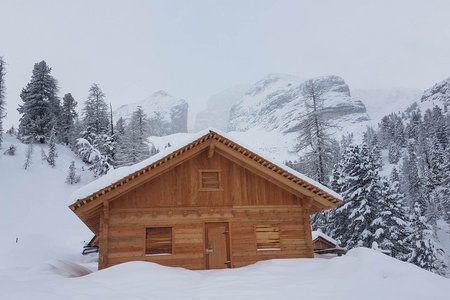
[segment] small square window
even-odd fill
[[[222,190],[221,185],[221,177],[220,170],[200,170],[199,172],[200,176],[199,181],[200,181],[200,185],[199,189],[202,191],[218,191]]]
[[[146,255],[168,255],[172,254],[172,227],[153,227],[151,228],[146,228]]]
[[[276,225],[256,225],[255,228],[256,237],[257,251],[262,251],[281,250],[279,227]]]

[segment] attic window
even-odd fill
[[[146,228],[146,255],[168,255],[172,254],[172,227],[153,227],[151,228]]]
[[[256,225],[255,227],[256,239],[257,251],[264,251],[281,250],[280,236],[279,227],[276,225]]]
[[[200,185],[199,190],[202,191],[220,191],[222,190],[221,185],[221,171],[219,170],[199,170],[199,179]]]

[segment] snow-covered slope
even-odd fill
[[[92,237],[92,233],[86,227],[70,210],[68,206],[70,201],[68,197],[74,190],[91,181],[93,177],[89,170],[81,171],[84,165],[67,147],[57,145],[58,155],[55,168],[51,168],[46,162],[41,160],[41,147],[48,153],[48,146],[35,144],[33,152],[31,165],[26,171],[23,167],[28,146],[21,143],[15,138],[8,135],[4,135],[3,147],[0,152],[0,269],[7,268],[30,267],[55,258],[71,259],[78,261],[85,259],[80,255],[83,245],[83,241],[87,241]],[[75,185],[66,184],[65,181],[71,161],[75,161],[77,173],[81,175],[81,182]],[[3,153],[11,144],[17,147],[15,156],[4,155]]]
[[[78,278],[65,278],[61,276],[35,272],[27,276],[18,278],[9,274],[0,275],[0,299],[43,299],[47,300],[58,299],[147,299],[172,300],[181,299],[204,300],[221,299],[225,300],[236,299],[262,299],[266,300],[297,299],[375,300],[404,299],[412,300],[433,299],[447,299],[450,292],[450,280],[423,270],[413,265],[401,262],[373,250],[362,248],[350,250],[347,255],[341,257],[308,259],[285,259],[265,261],[246,267],[235,269],[203,271],[192,271],[179,268],[172,268],[146,262],[132,262],[119,265]],[[53,272],[73,270],[75,266],[65,266],[59,263]]]
[[[141,106],[147,115],[151,125],[151,135],[163,135],[181,132],[187,132],[187,126],[188,104],[185,100],[172,96],[165,91],[158,91],[143,100],[138,102],[126,104],[121,106],[113,112],[115,121],[122,116],[125,119],[129,119],[138,106]]]
[[[205,129],[209,127],[214,127],[224,131],[228,130],[228,126],[231,108],[243,97],[246,92],[250,87],[250,85],[238,85],[211,96],[208,100],[207,105],[204,111],[202,111],[197,114],[194,127],[194,131],[199,131]]]
[[[229,130],[238,131],[246,131],[251,128],[286,133],[297,130],[302,117],[307,111],[304,98],[302,92],[305,80],[290,75],[278,74],[270,74],[253,85],[240,100],[237,104],[232,107],[230,114]],[[324,77],[313,78],[320,83],[325,89],[324,100],[324,107],[327,117],[337,126],[337,130],[342,131],[352,130],[353,125],[358,125],[369,120],[364,104],[355,98],[351,97],[349,88],[343,79],[337,76],[322,76]]]
[[[426,90],[423,94],[421,98],[422,103],[423,102],[430,102],[436,105],[440,105],[448,107],[450,103],[450,77],[438,83],[437,83],[432,87]]]
[[[364,103],[367,109],[367,112],[372,120],[377,124],[381,119],[381,118],[393,112],[403,111],[415,102],[419,101],[423,92],[419,89],[407,88],[386,88],[382,89],[351,89],[352,96]]]

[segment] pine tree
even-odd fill
[[[72,161],[69,167],[69,172],[66,178],[66,183],[71,184],[71,185],[79,182],[80,178],[80,176],[76,174],[76,170],[75,163],[76,162]]]
[[[47,162],[48,158],[48,157],[43,148],[41,146],[41,160]]]
[[[5,83],[5,79],[6,71],[5,67],[6,63],[4,62],[3,57],[0,56],[0,148],[1,150],[3,139],[3,130],[4,132],[3,125],[3,120],[6,116],[5,99],[6,90]]]
[[[114,165],[115,147],[115,143],[114,136],[110,136],[111,132],[108,106],[105,101],[105,95],[97,84],[93,84],[89,91],[89,96],[85,103],[85,106],[83,110],[84,117],[83,118],[83,125],[85,129],[81,134],[82,138],[87,141],[90,146],[83,149],[82,153],[92,148],[96,150],[101,154],[102,158],[98,164],[102,168]],[[88,145],[83,141],[83,143],[77,145]],[[104,159],[107,163],[106,165],[102,164]]]
[[[76,139],[75,134],[75,122],[78,115],[76,111],[77,102],[70,93],[64,95],[60,118],[61,128],[60,138],[61,142],[67,146],[69,145],[73,148]]]
[[[344,159],[338,165],[333,173],[331,185],[334,190],[342,195],[344,199],[344,203],[330,214],[334,225],[330,235],[340,240],[341,244],[350,248],[358,246],[362,246],[371,247],[372,243],[377,241],[375,234],[380,227],[375,221],[377,214],[377,208],[378,202],[382,195],[381,190],[379,170],[380,170],[379,158],[374,150],[369,150],[368,146],[364,144],[360,146],[350,146],[344,155]]]
[[[121,117],[116,121],[115,131],[116,145],[115,166],[118,167],[125,166],[129,164],[128,148],[128,140],[126,130],[126,125],[125,120]]]
[[[396,168],[394,168],[389,181],[384,177],[381,182],[382,185],[381,196],[377,204],[377,217],[372,224],[379,227],[375,234],[375,238],[377,241],[380,248],[384,250],[390,250],[393,257],[403,260],[407,260],[410,252],[410,245],[407,244],[406,240],[410,227],[408,212],[408,209],[404,198],[404,194],[400,191],[400,179],[399,174]]]
[[[31,165],[32,163],[33,148],[34,148],[32,143],[31,142],[28,146],[25,156],[25,161],[23,166],[26,171]]]
[[[408,145],[406,155],[403,160],[402,169],[402,174],[403,183],[402,181],[403,192],[406,196],[409,202],[409,206],[412,208],[414,203],[419,202],[422,206],[426,206],[426,202],[424,198],[422,181],[419,175],[418,165],[415,147],[414,143],[410,142]]]
[[[83,110],[84,116],[83,121],[86,128],[86,132],[83,137],[84,138],[88,137],[91,134],[98,135],[105,134],[109,134],[109,114],[108,107],[105,101],[105,95],[98,85],[99,84],[93,84],[89,90],[89,94],[88,98],[85,102],[85,106]]]
[[[19,105],[18,111],[21,115],[19,126],[19,137],[24,141],[45,143],[47,141],[52,128],[56,128],[58,125],[57,119],[60,109],[59,105],[57,81],[50,75],[51,68],[43,61],[34,65],[33,73],[30,81],[22,91],[20,96],[24,104]]]
[[[56,138],[56,134],[54,129],[53,129],[50,136],[49,145],[49,152],[47,157],[47,161],[48,163],[52,168],[55,167],[56,163],[57,151],[55,142]]]
[[[446,266],[443,262],[442,257],[443,251],[436,242],[432,226],[428,224],[424,216],[425,210],[420,202],[415,202],[413,207],[412,224],[412,230],[410,235],[407,239],[413,250],[408,259],[408,261],[422,268],[442,275]]]
[[[329,132],[331,125],[325,115],[324,104],[324,95],[327,91],[320,81],[312,79],[304,83],[302,93],[308,113],[302,119],[298,139],[298,143],[294,148],[300,155],[304,173],[324,184],[328,184],[333,162],[333,141]]]
[[[128,129],[128,133],[125,142],[127,146],[129,159],[128,160],[128,164],[134,164],[143,160],[150,157],[150,153],[148,145],[146,143],[146,136],[147,120],[146,116],[141,107],[138,107],[136,111],[132,115]]]

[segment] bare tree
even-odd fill
[[[328,184],[333,161],[333,148],[336,143],[330,136],[330,129],[333,127],[326,117],[324,107],[324,95],[327,91],[322,82],[317,79],[312,79],[305,82],[303,86],[302,92],[307,112],[302,118],[299,131],[298,142],[295,149],[301,155],[300,164],[300,169],[315,179],[324,184]]]

